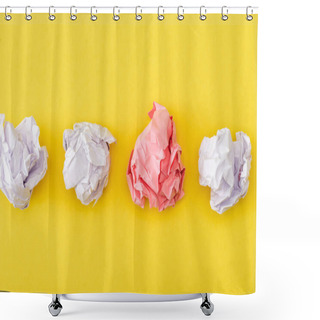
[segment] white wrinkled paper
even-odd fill
[[[236,141],[232,141],[230,130],[225,128],[217,131],[217,135],[210,138],[206,137],[202,141],[199,152],[199,161],[198,163],[200,176],[199,181],[201,186],[209,186],[211,189],[211,195],[210,204],[212,209],[221,214],[234,205],[242,198],[246,195],[249,184],[249,175],[251,164],[251,147],[250,138],[244,133],[240,131],[236,133]]]
[[[0,188],[12,204],[17,208],[24,209],[28,207],[30,199],[33,189],[45,175],[47,168],[47,161],[48,155],[46,147],[40,147],[39,140],[40,130],[32,116],[24,119],[16,128],[10,123],[5,121],[5,115],[0,113]]]
[[[101,196],[108,182],[108,178],[110,166],[110,160],[109,145],[116,141],[108,129],[97,124],[83,122],[74,124],[73,130],[69,129],[64,131],[63,140],[63,146],[65,150],[65,159],[63,171],[64,178],[66,189],[75,188],[76,194],[82,204],[87,205],[94,200],[97,201]]]

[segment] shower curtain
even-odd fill
[[[0,192],[0,290],[19,292],[67,293],[129,292],[155,294],[178,294],[204,292],[234,294],[247,294],[255,292],[256,172],[256,63],[257,15],[253,15],[253,21],[247,21],[245,14],[230,14],[227,21],[223,21],[220,14],[210,14],[205,21],[201,21],[198,14],[189,14],[180,22],[174,14],[167,14],[162,22],[153,14],[145,14],[140,22],[131,14],[120,14],[120,21],[114,21],[111,14],[99,15],[97,21],[90,21],[90,14],[79,14],[74,22],[68,14],[57,14],[54,21],[48,20],[48,14],[32,14],[32,20],[27,21],[23,14],[14,14],[11,21],[0,19],[0,110],[15,127],[26,116],[34,117],[40,129],[40,145],[46,146],[49,155],[47,173],[33,191],[29,207],[24,210],[14,208]],[[153,100],[165,106],[175,121],[178,142],[182,149],[182,161],[185,167],[184,196],[176,205],[161,212],[146,205],[144,209],[133,203],[127,183],[126,172],[131,151],[138,136],[150,121],[147,114],[152,108]],[[216,135],[217,129],[229,127],[234,139],[236,131],[243,131],[250,137],[252,146],[252,161],[247,196],[223,214],[217,213],[210,208],[210,189],[199,185],[198,152],[203,137]],[[96,205],[82,205],[73,190],[66,190],[62,173],[65,153],[62,142],[64,130],[81,121],[93,122],[108,128],[118,141],[111,146],[111,166],[108,185]]]

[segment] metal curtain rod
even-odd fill
[[[247,7],[226,7],[228,6],[220,7],[201,6],[195,7],[187,7],[179,6],[181,7],[163,6],[154,7],[140,6],[133,7],[123,6],[108,7],[100,6],[55,6],[48,7],[38,6],[0,6],[0,13],[25,13],[27,9],[29,13],[48,13],[50,8],[50,13],[70,13],[71,8],[74,13],[85,13],[106,14],[113,14],[116,7],[117,13],[137,13],[138,10],[140,14],[155,14],[159,13],[159,9],[161,9],[161,12],[167,14],[177,14],[177,10],[180,10],[184,14],[193,14],[197,13],[201,10],[207,14],[219,13],[223,10],[229,14],[245,14],[250,7],[250,14],[258,13],[258,7],[251,6]]]

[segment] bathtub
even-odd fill
[[[52,301],[48,307],[50,312],[52,316],[58,316],[63,308],[61,302],[62,299],[68,300],[81,301],[104,302],[158,302],[179,301],[190,300],[199,298],[203,298],[200,307],[203,313],[208,316],[213,312],[214,306],[210,299],[210,293],[180,294],[163,295],[153,294],[147,294],[125,293],[78,293],[76,294],[52,294]]]

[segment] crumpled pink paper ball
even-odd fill
[[[136,141],[135,147],[131,154],[127,171],[127,180],[133,201],[143,208],[145,203],[145,199],[148,197],[150,208],[156,207],[161,211],[170,206],[174,206],[177,201],[183,197],[184,193],[182,189],[185,171],[185,168],[181,162],[181,148],[176,140],[176,131],[174,122],[168,112],[166,108],[155,102],[153,102],[153,108],[148,114],[151,119],[150,123],[139,136]]]

